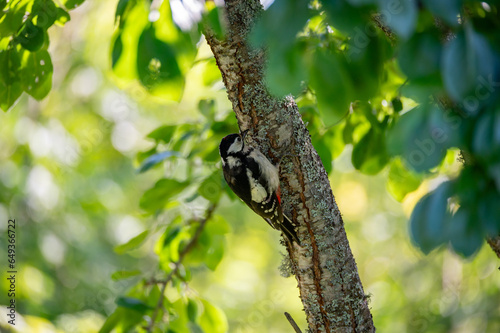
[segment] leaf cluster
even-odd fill
[[[0,6],[0,108],[5,111],[9,110],[16,102],[24,91],[37,100],[43,99],[49,92],[52,86],[52,78],[53,68],[51,58],[47,50],[49,46],[49,36],[47,30],[55,24],[61,26],[71,19],[67,9],[72,9],[80,5],[85,0],[68,0],[57,2],[50,0],[14,0],[10,1],[2,0]]]

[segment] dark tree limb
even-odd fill
[[[276,99],[267,92],[263,78],[265,61],[263,51],[251,49],[245,38],[263,10],[258,0],[226,0],[225,7],[228,25],[225,40],[219,40],[207,27],[205,35],[215,57],[241,130],[249,130],[250,144],[257,147],[277,164],[281,159],[281,184],[284,213],[293,218],[302,245],[287,246],[307,318],[310,332],[375,332],[373,321],[344,228],[342,217],[331,190],[328,178],[320,159],[311,142],[309,133],[303,122],[297,106],[292,98]]]
[[[499,236],[492,238],[488,238],[487,241],[490,246],[500,260],[500,234]]]

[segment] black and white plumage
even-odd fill
[[[258,150],[245,145],[244,139],[247,131],[240,134],[231,134],[223,138],[218,149],[222,160],[223,172],[226,181],[235,194],[243,200],[251,209],[265,220],[272,227],[283,232],[291,243],[294,241],[299,244],[296,233],[290,219],[283,214],[281,204],[278,168],[274,165]]]

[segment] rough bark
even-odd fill
[[[225,40],[218,40],[209,28],[204,34],[214,54],[241,130],[249,129],[250,144],[257,146],[273,161],[280,164],[282,194],[284,211],[294,221],[302,244],[287,247],[311,332],[375,332],[373,321],[344,228],[341,214],[337,206],[325,171],[320,159],[311,142],[309,133],[292,98],[276,99],[267,92],[263,78],[265,61],[263,51],[251,49],[246,41],[246,36],[263,9],[258,0],[227,0],[225,4],[227,17],[227,34]]]
[[[499,236],[492,238],[488,238],[487,241],[490,246],[500,260],[500,236]]]

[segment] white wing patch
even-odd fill
[[[259,203],[265,201],[268,195],[266,190],[259,182],[255,181],[251,171],[247,169],[247,176],[249,180],[251,191],[251,195],[252,201]]]
[[[232,156],[228,156],[227,158],[227,162],[230,168],[233,168],[241,165],[241,160]]]
[[[253,158],[261,167],[262,176],[269,181],[268,188],[269,193],[275,192],[279,186],[279,177],[278,170],[261,152],[257,150],[250,151],[249,157]]]

